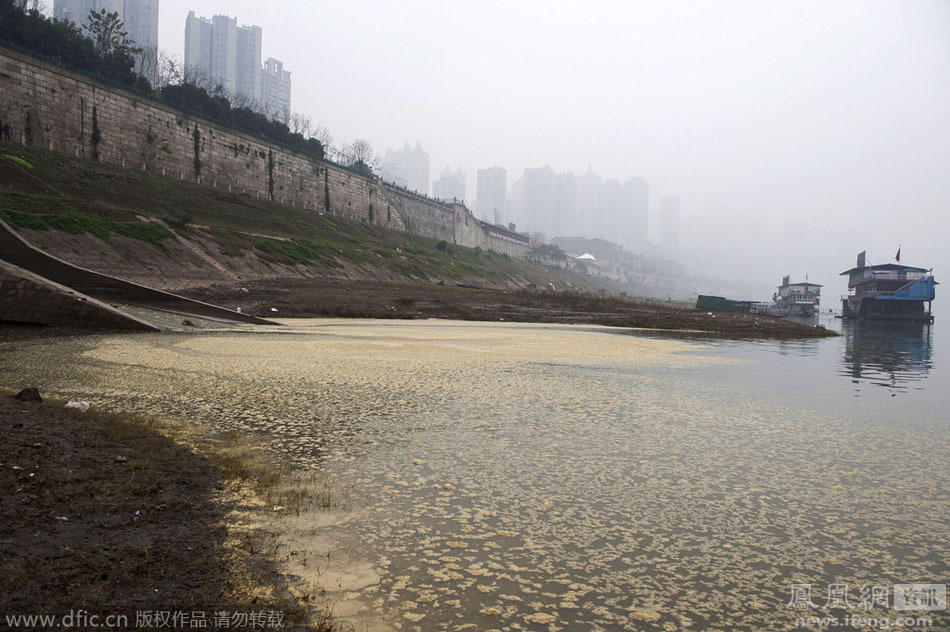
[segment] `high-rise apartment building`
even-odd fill
[[[257,102],[261,96],[261,80],[262,30],[256,26],[238,26],[235,18],[216,14],[211,20],[197,16],[191,10],[186,18],[185,33],[185,72],[200,83],[210,82],[210,87],[220,86],[228,93],[241,96],[250,101]]]
[[[418,141],[413,149],[406,143],[402,149],[394,150],[388,149],[382,158],[379,170],[380,176],[384,179],[422,194],[427,194],[429,190],[430,157]]]
[[[494,166],[489,168],[477,170],[477,177],[476,211],[481,219],[493,223],[498,223],[502,221],[506,206],[507,174],[505,169]]]
[[[134,43],[135,47],[142,50],[141,54],[136,56],[136,72],[146,77],[150,82],[155,83],[158,78],[158,36],[159,0],[124,0],[121,17],[130,40]]]
[[[286,123],[289,119],[291,110],[291,73],[284,70],[282,62],[273,58],[268,58],[260,75],[260,100],[265,112],[269,113],[271,117]]]
[[[98,12],[104,10],[109,13],[117,13],[133,46],[142,50],[141,54],[136,55],[136,64],[135,71],[153,82],[157,79],[158,70],[157,65],[159,0],[54,0],[54,17],[59,20],[69,20],[81,27],[85,27],[90,10]]]
[[[629,217],[631,204],[624,186],[617,179],[611,179],[603,182],[598,191],[598,199],[599,213],[602,220],[602,225],[599,232],[594,236],[622,245],[626,242],[625,235],[627,228],[625,220]]]
[[[648,229],[649,225],[649,185],[642,177],[634,177],[625,183],[625,187],[628,188],[632,205],[630,219],[630,229],[628,233],[628,242],[623,242],[625,246],[632,248],[640,247],[649,241]]]
[[[194,11],[190,11],[186,19],[184,61],[186,78],[204,87],[220,86],[228,90],[233,90],[234,80],[234,51],[236,22],[224,16],[216,16],[211,20],[196,16]]]
[[[672,250],[678,248],[679,238],[679,215],[680,209],[678,197],[665,197],[660,199],[659,228],[659,246],[668,250]]]
[[[262,93],[261,88],[262,72],[261,68],[262,46],[262,32],[259,26],[241,26],[236,28],[235,55],[235,86],[234,91],[236,95],[242,95],[250,101],[260,100]]]
[[[199,83],[203,80],[210,81],[211,77],[213,31],[211,21],[206,19],[197,17],[194,11],[190,11],[186,19],[184,53],[184,68],[186,80]]]
[[[603,179],[589,168],[586,174],[577,177],[577,222],[579,229],[572,234],[592,237],[604,233],[604,222],[598,198]]]
[[[527,230],[527,225],[524,218],[524,178],[523,176],[512,182],[509,204],[509,217],[508,221],[515,224],[520,230]]]
[[[432,189],[433,196],[439,199],[450,201],[464,201],[465,193],[466,178],[464,173],[459,166],[455,172],[450,171],[448,165],[441,175],[439,179],[433,182]]]
[[[594,232],[594,236],[611,241],[633,251],[642,247],[648,240],[647,232],[649,209],[649,186],[643,178],[636,177],[621,183],[615,180],[607,180],[600,188],[600,205],[598,209],[602,222],[599,231]]]
[[[236,20],[227,16],[217,15],[211,19],[211,31],[212,35],[211,48],[211,65],[206,70],[210,79],[229,93],[234,93],[236,78],[236,40],[237,24]]]
[[[121,19],[124,9],[125,0],[54,0],[54,18],[61,21],[71,21],[81,28],[86,26],[88,14],[92,11],[98,12],[104,9],[109,13],[119,13]]]
[[[557,175],[555,197],[557,205],[552,219],[554,224],[551,231],[551,236],[559,236],[575,234],[580,230],[579,216],[577,206],[577,179],[572,171]]]
[[[511,209],[523,221],[523,229],[535,234],[543,234],[546,239],[572,236],[602,239],[635,251],[648,241],[647,230],[649,210],[649,185],[641,178],[632,178],[624,183],[614,179],[604,181],[589,168],[585,175],[576,176],[571,172],[557,173],[547,166],[525,170],[524,176],[513,185]],[[515,195],[515,184],[519,195]]]
[[[551,219],[557,205],[556,200],[556,187],[555,182],[557,174],[549,166],[545,165],[539,168],[525,168],[523,176],[523,193],[522,212],[524,223],[523,230],[533,233],[543,233],[545,237],[552,237],[551,229],[553,223]]]
[[[549,166],[545,165],[539,168],[525,168],[523,179],[523,200],[522,205],[524,224],[524,229],[532,233],[542,234],[547,238],[576,234],[578,221],[577,201],[578,197],[578,182],[572,172],[556,173]]]

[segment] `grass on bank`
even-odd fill
[[[16,230],[24,229],[45,230],[55,229],[74,234],[89,233],[107,242],[113,233],[122,235],[151,244],[163,250],[168,250],[164,241],[175,238],[175,234],[159,222],[144,222],[126,223],[110,220],[96,213],[85,210],[79,205],[66,204],[56,200],[2,196],[0,218]],[[25,206],[31,210],[23,210]]]
[[[26,160],[18,156],[9,154],[0,154],[0,157],[10,160],[19,165],[28,169],[33,169],[33,165]]]
[[[88,233],[105,240],[111,234],[122,234],[162,248],[166,239],[209,237],[217,241],[222,253],[229,256],[253,255],[272,262],[339,267],[345,264],[419,280],[444,279],[482,281],[500,284],[517,279],[536,282],[528,277],[537,276],[537,266],[485,251],[441,244],[433,240],[287,205],[237,192],[230,192],[149,172],[119,168],[61,154],[0,142],[0,150],[11,159],[0,160],[0,205],[0,216],[16,228],[51,229]],[[171,227],[174,233],[157,222],[141,222],[140,216],[155,218]]]

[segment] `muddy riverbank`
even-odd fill
[[[215,285],[183,291],[186,296],[263,317],[309,318],[327,317],[403,319],[445,318],[454,320],[603,325],[620,327],[702,332],[712,336],[730,338],[777,338],[788,339],[830,336],[835,333],[768,316],[749,314],[715,313],[695,309],[689,304],[570,291],[534,290],[505,290],[432,284],[391,283],[333,279],[274,279]]]
[[[184,627],[222,628],[223,612],[236,628],[253,613],[265,612],[261,628],[266,628],[321,629],[275,565],[273,540],[255,514],[267,513],[257,497],[261,471],[257,463],[241,458],[225,444],[200,446],[180,430],[145,418],[103,413],[94,406],[84,413],[64,408],[64,401],[22,402],[7,392],[0,393],[0,483],[6,491],[0,498],[0,607],[10,629],[87,628],[110,617],[125,617],[125,628],[147,627],[142,616],[188,617]],[[57,624],[10,624],[10,616],[54,616]],[[71,625],[63,618],[73,613]]]

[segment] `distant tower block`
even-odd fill
[[[291,72],[283,70],[283,65],[278,59],[268,58],[265,63],[265,67],[261,72],[261,102],[267,112],[271,113],[272,117],[278,119],[286,124],[289,120],[291,108]]]
[[[256,26],[237,26],[237,19],[222,15],[216,15],[210,20],[196,16],[195,11],[190,11],[186,19],[185,30],[185,52],[184,61],[186,78],[204,87],[213,88],[219,86],[229,93],[242,96],[251,103],[261,100],[262,82],[261,56],[262,30]],[[287,73],[287,90],[289,95],[289,73]]]
[[[679,230],[680,212],[679,197],[666,197],[660,199],[659,236],[659,245],[665,249],[676,249],[679,245]]]
[[[418,141],[413,149],[407,142],[401,150],[387,150],[382,159],[379,172],[382,178],[413,191],[423,194],[429,194],[429,184],[430,156],[423,150],[421,145]]]
[[[505,211],[506,202],[507,180],[506,170],[500,167],[495,166],[485,169],[478,169],[477,174],[477,184],[476,209],[479,216],[482,220],[494,223],[500,222]]]
[[[459,166],[455,172],[450,171],[447,165],[439,179],[433,182],[432,187],[432,195],[438,199],[449,201],[464,201],[465,196],[466,176]]]

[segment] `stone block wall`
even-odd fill
[[[454,237],[454,242],[459,245],[472,248],[480,248],[484,250],[491,250],[505,254],[515,258],[527,258],[531,250],[527,239],[517,237],[506,229],[499,229],[483,222],[474,217],[470,210],[462,204],[453,204],[455,224]]]
[[[10,140],[31,146],[84,157],[127,168],[137,168],[230,191],[239,192],[323,213],[346,217],[364,223],[472,247],[490,248],[522,259],[528,253],[524,246],[491,236],[474,225],[470,231],[464,222],[472,217],[469,209],[427,198],[325,161],[318,161],[234,129],[0,47],[0,129],[9,125]]]
[[[5,49],[0,49],[0,126],[9,125],[10,139],[22,144],[88,158],[127,168],[138,168],[231,191],[240,192],[323,213],[328,213],[396,230],[406,230],[402,218],[383,193],[377,179],[365,177],[328,162],[317,161],[239,131]]]
[[[389,183],[380,183],[387,197],[400,214],[408,232],[437,240],[454,241],[454,213],[450,206],[440,201],[411,192]]]

